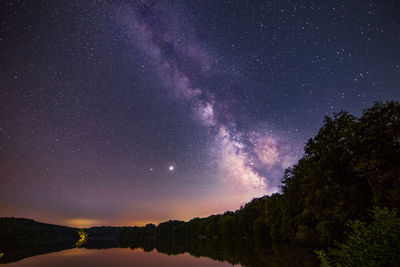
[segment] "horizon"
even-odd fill
[[[343,110],[358,116],[377,101],[400,100],[400,31],[399,2],[384,3],[380,1],[336,3],[254,2],[205,1],[132,2],[116,1],[62,1],[58,3],[40,0],[31,3],[6,1],[1,4],[0,54],[3,61],[0,76],[0,216],[30,218],[36,221],[81,228],[92,226],[140,226],[172,220],[187,220],[236,210],[253,199],[278,192],[285,170],[295,164],[302,157],[307,140],[316,135],[325,118]]]
[[[178,220],[173,218],[162,221],[157,222],[143,221],[128,222],[127,224],[122,223],[122,224],[118,225],[98,224],[101,223],[95,220],[85,219],[73,219],[69,220],[66,224],[60,224],[52,222],[44,221],[39,221],[31,218],[23,217],[9,217],[5,216],[0,218],[6,218],[25,219],[32,220],[39,223],[51,224],[54,225],[65,226],[73,228],[80,228],[103,227],[143,227],[149,224],[153,224],[157,226],[161,223],[176,220]],[[244,206],[241,206],[235,210],[227,210],[223,212],[217,214],[213,213],[206,215],[180,219],[179,221],[187,222],[193,219],[198,218],[202,219],[212,215],[220,215],[224,214],[228,212],[235,212]],[[258,199],[254,198],[251,200]],[[265,196],[259,197],[261,198]]]

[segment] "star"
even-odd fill
[[[174,170],[174,166],[172,165],[169,166],[169,171],[173,171]]]

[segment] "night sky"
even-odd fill
[[[46,222],[80,227],[96,225],[140,225],[174,219],[185,220],[236,209],[253,198],[277,192],[285,169],[295,163],[301,157],[306,140],[316,134],[325,117],[342,110],[358,115],[376,101],[400,100],[400,1],[198,1],[43,1],[30,1],[0,1],[0,216],[24,217]]]

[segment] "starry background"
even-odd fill
[[[151,1],[0,1],[0,216],[26,217],[46,222],[82,227],[96,225],[140,225],[174,219],[187,219],[236,209],[253,198],[278,191],[283,172],[300,158],[305,141],[316,134],[325,117],[343,109],[357,115],[376,101],[400,100],[400,2],[393,1]]]

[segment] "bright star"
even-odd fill
[[[174,166],[170,165],[172,166],[169,166],[169,171],[173,171],[174,170]]]

